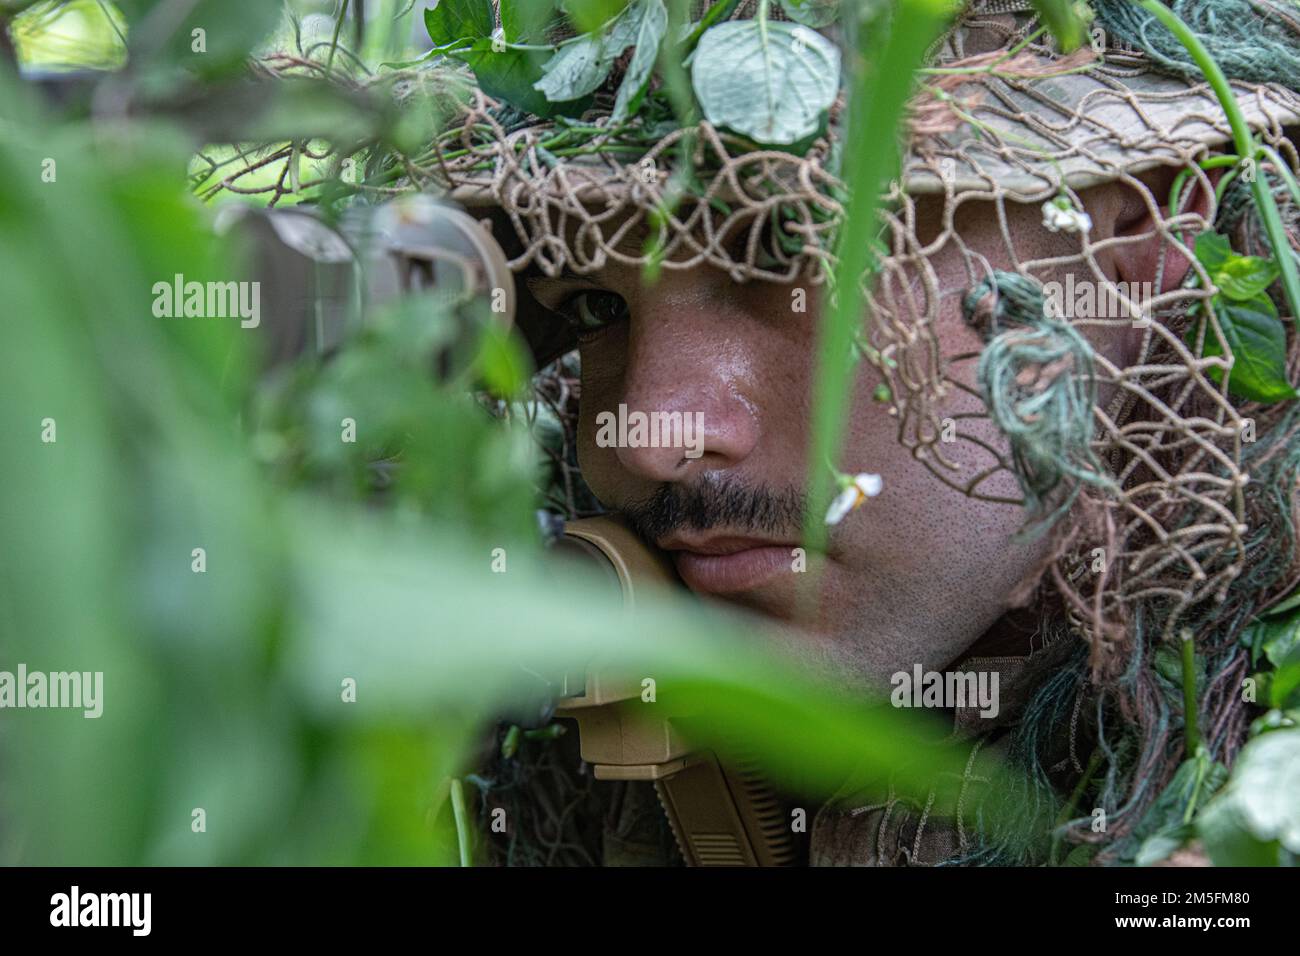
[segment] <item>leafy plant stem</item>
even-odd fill
[[[1228,120],[1238,156],[1257,158],[1265,155],[1255,140],[1226,76],[1199,38],[1180,17],[1158,0],[1139,0],[1140,5],[1163,23],[1182,44],[1199,67],[1214,91]],[[1281,270],[1281,280],[1291,314],[1300,331],[1300,274],[1266,176],[1258,175],[1250,185],[1264,229]]]
[[[1209,765],[1208,761],[1200,760],[1197,764],[1197,772],[1195,782],[1183,818],[1184,824],[1190,823],[1194,814]]]
[[[332,70],[332,66],[337,48],[342,25],[347,16],[350,4],[350,0],[343,0],[342,6],[334,25],[334,30],[330,46],[330,52],[327,60],[326,69],[327,73]]]
[[[1055,822],[1058,829],[1074,816],[1077,807],[1088,785],[1101,763],[1102,757],[1101,747],[1096,747],[1092,753],[1082,775],[1071,794],[1069,800]],[[1056,866],[1059,861],[1059,853],[1063,840],[1059,833],[1052,837],[1051,864]]]
[[[953,6],[945,0],[903,0],[894,12],[888,42],[879,44],[850,17],[846,23],[850,53],[847,58],[852,76],[847,113],[848,129],[845,155],[856,157],[848,177],[850,206],[838,240],[834,302],[827,306],[820,324],[808,479],[809,507],[805,520],[804,539],[811,552],[822,549],[827,535],[824,516],[832,492],[821,462],[838,460],[852,381],[854,339],[862,324],[865,300],[863,284],[872,264],[871,240],[876,230],[878,196],[898,167],[899,159],[895,145],[898,122],[914,84],[914,74],[928,48],[947,22]]]
[[[464,792],[463,780],[459,778],[453,778],[450,783],[450,793],[459,853],[459,862],[462,867],[471,867],[469,821]]]
[[[1185,746],[1188,756],[1194,756],[1200,745],[1200,738],[1198,726],[1198,711],[1196,693],[1195,651],[1191,629],[1185,629],[1182,634],[1182,676],[1184,703]]]

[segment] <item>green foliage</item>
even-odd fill
[[[652,38],[654,45],[649,52],[651,65],[666,26],[667,13],[661,0],[634,0],[617,17],[593,31],[580,35],[561,44],[555,54],[543,67],[543,77],[535,85],[550,101],[558,102],[578,99],[592,93],[605,81],[616,59],[630,46]]]
[[[574,102],[557,107],[555,102],[534,89],[542,74],[547,55],[526,43],[505,36],[494,38],[495,21],[490,0],[441,0],[437,6],[425,11],[425,23],[434,44],[445,54],[463,62],[472,69],[481,88],[488,94],[536,115],[545,117],[560,114],[575,115],[586,108],[587,101],[574,97]],[[518,38],[531,37],[546,25],[536,14],[524,14],[521,7],[510,6],[510,31]]]
[[[175,5],[158,0],[116,0],[130,27],[130,58],[136,68],[168,76],[180,71],[206,78],[214,78],[241,69],[246,58],[275,28],[284,12],[281,4],[264,0],[200,0],[184,6],[184,16],[174,16]],[[202,31],[202,52],[196,49],[200,36],[194,31]]]
[[[1242,643],[1251,650],[1251,665],[1258,665],[1263,657],[1276,666],[1280,666],[1300,644],[1300,591],[1280,602],[1263,615],[1251,622],[1242,635]]]
[[[627,118],[639,109],[649,85],[661,43],[668,27],[668,12],[662,0],[647,0],[642,9],[636,34],[633,40],[635,51],[619,89],[611,117],[616,122]]]
[[[439,0],[438,4],[424,11],[425,24],[435,47],[457,46],[465,42],[491,36],[495,25],[491,3],[486,0]]]
[[[956,8],[945,0],[904,0],[897,6],[891,30],[874,30],[881,20],[852,23],[850,51],[853,72],[850,79],[845,155],[854,158],[845,184],[851,198],[848,215],[838,237],[833,307],[826,312],[819,334],[811,444],[807,464],[809,505],[803,538],[808,549],[817,550],[825,540],[824,516],[831,497],[826,465],[838,461],[845,428],[852,371],[853,344],[861,327],[864,298],[861,277],[870,273],[874,264],[873,241],[877,232],[876,205],[886,183],[895,176],[902,159],[895,150],[879,148],[879,144],[895,142],[900,119],[913,90],[915,73],[927,50],[947,26]]]
[[[1234,254],[1225,236],[1207,232],[1196,239],[1195,253],[1217,290],[1209,301],[1233,360],[1229,382],[1229,392],[1242,398],[1263,403],[1272,403],[1296,397],[1297,391],[1287,378],[1286,359],[1286,335],[1275,306],[1265,291],[1278,277],[1280,270],[1273,260]],[[1204,329],[1205,339],[1202,354],[1208,357],[1224,354],[1223,345],[1210,327]],[[1223,370],[1214,366],[1206,373],[1216,382],[1223,378]],[[1202,330],[1194,328],[1189,334],[1193,343]]]
[[[1198,748],[1196,754],[1181,764],[1170,783],[1160,794],[1134,832],[1134,839],[1139,845],[1133,862],[1139,866],[1148,866],[1159,862],[1187,844],[1196,834],[1192,821],[1197,807],[1202,805],[1224,785],[1229,773],[1223,765],[1213,760],[1204,748]]]
[[[840,4],[839,0],[780,0],[781,7],[792,20],[810,27],[818,29],[828,26],[838,19]]]
[[[1300,730],[1290,729],[1264,734],[1249,742],[1238,757],[1231,781],[1197,819],[1197,830],[1212,861],[1218,866],[1293,866],[1300,862]]]
[[[1031,4],[1043,23],[1055,38],[1063,52],[1071,52],[1083,45],[1087,38],[1088,27],[1093,15],[1091,10],[1083,0],[1031,0]]]
[[[23,66],[45,69],[75,68],[118,69],[126,62],[126,20],[114,3],[101,0],[41,0],[40,2],[15,4],[3,12],[9,15],[21,9],[9,24],[10,36],[15,46],[18,60]]]
[[[590,97],[608,81],[616,61],[633,49],[611,110],[614,122],[648,118],[644,109],[656,64],[676,66],[689,58],[693,91],[705,118],[764,145],[797,146],[821,129],[839,87],[839,50],[834,44],[804,24],[768,21],[766,0],[755,19],[725,21],[737,6],[736,0],[720,0],[709,8],[698,23],[669,32],[669,12],[664,0],[633,0],[619,3],[571,2],[562,9],[584,31],[553,48],[539,45],[555,11],[547,2],[534,9],[526,21],[517,5],[502,6],[502,35],[492,38],[492,14],[486,0],[445,0],[426,14],[426,26],[439,52],[469,64],[484,91],[538,117],[575,116],[590,105]],[[804,23],[829,23],[834,3],[788,0]],[[672,86],[674,96],[689,98],[690,94]],[[694,110],[678,108],[680,120]],[[665,78],[672,87],[671,68]]]
[[[560,18],[560,13],[552,0],[501,0],[499,10],[503,34],[507,41],[517,43],[540,43],[544,41],[547,29]]]
[[[829,40],[799,24],[738,20],[717,24],[704,33],[695,52],[691,68],[692,82],[705,117],[712,123],[730,128],[764,145],[791,145],[816,134],[839,89],[840,51]]]
[[[619,15],[633,0],[560,0],[564,11],[579,30],[587,32],[595,31]]]
[[[658,680],[659,705],[705,746],[728,740],[814,799],[850,781],[893,781],[899,792],[921,797],[937,777],[961,777],[969,753],[944,746],[941,723],[838,695],[799,676],[791,661],[755,650],[750,624],[685,601],[648,602],[633,622],[603,582],[553,574],[535,537],[532,444],[519,427],[493,420],[469,394],[476,385],[514,397],[529,370],[518,340],[482,316],[447,312],[447,303],[411,300],[359,327],[329,362],[312,356],[260,383],[255,338],[231,320],[153,317],[150,290],[179,272],[195,281],[243,279],[239,250],[214,237],[204,209],[190,199],[184,174],[191,147],[173,127],[133,117],[109,137],[46,114],[6,84],[1,97],[12,134],[0,142],[0,171],[12,185],[0,198],[0,295],[27,320],[11,324],[0,360],[0,425],[30,451],[0,458],[7,546],[0,555],[0,591],[13,658],[36,668],[104,671],[104,717],[93,721],[68,712],[25,712],[1,744],[16,787],[3,792],[7,863],[319,864],[453,862],[460,854],[450,814],[438,812],[445,781],[471,767],[481,727],[538,691],[535,675],[580,669],[596,655]],[[32,175],[47,154],[60,161],[57,184]],[[44,446],[37,436],[44,418],[57,420],[58,441]],[[509,555],[509,574],[491,573],[491,554],[499,546]],[[344,417],[357,420],[357,443],[339,441]],[[339,698],[343,679],[356,680],[357,704]],[[194,808],[206,812],[206,834],[191,830]],[[190,563],[197,546],[207,551],[203,574]]]

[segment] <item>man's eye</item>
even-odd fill
[[[588,290],[576,294],[567,300],[559,310],[579,337],[591,335],[628,318],[628,307],[626,301],[616,293],[599,290]]]

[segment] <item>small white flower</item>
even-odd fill
[[[1085,212],[1074,207],[1067,196],[1058,196],[1052,200],[1044,203],[1042,207],[1043,217],[1043,226],[1051,232],[1088,233],[1092,227],[1091,217]]]
[[[883,485],[881,476],[876,474],[861,473],[851,478],[841,476],[842,490],[830,505],[825,519],[828,526],[837,524],[852,511],[857,509],[868,497],[874,497],[881,492]]]

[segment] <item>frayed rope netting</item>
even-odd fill
[[[1228,133],[1203,80],[1196,78],[1174,120],[1158,114],[1172,94],[1121,81],[1171,61],[1189,73],[1166,44],[1156,56],[1132,47],[1057,57],[1032,18],[1006,11],[969,21],[949,36],[912,109],[908,183],[930,183],[929,190],[896,185],[882,206],[884,254],[871,289],[864,339],[888,391],[899,438],[943,482],[969,496],[1026,505],[1033,516],[1023,540],[1050,534],[1046,597],[1063,609],[1072,663],[1032,702],[1013,745],[1047,776],[1048,716],[1066,708],[1068,771],[1083,775],[1082,734],[1108,757],[1100,797],[1111,816],[1106,841],[1118,855],[1182,757],[1181,706],[1150,662],[1190,628],[1209,675],[1201,705],[1208,746],[1229,761],[1248,721],[1239,690],[1247,665],[1235,642],[1252,615],[1296,584],[1294,516],[1298,424],[1294,403],[1258,404],[1232,396],[1222,370],[1233,350],[1214,321],[1197,325],[1193,308],[1212,295],[1212,282],[1194,262],[1194,237],[1218,229],[1242,254],[1271,254],[1241,177],[1222,191],[1200,163],[1211,155],[1204,129]],[[835,263],[830,250],[844,207],[834,140],[819,141],[805,157],[761,149],[703,123],[644,143],[610,130],[608,143],[626,146],[581,157],[556,153],[586,135],[545,126],[510,127],[479,99],[447,143],[458,153],[439,169],[449,190],[481,192],[506,213],[520,245],[513,267],[591,273],[610,264],[721,268],[736,280],[821,283]],[[1296,167],[1296,151],[1277,116],[1296,116],[1300,98],[1281,85],[1300,36],[1285,23],[1272,33],[1288,56],[1254,55],[1244,78],[1274,86],[1238,91],[1260,106],[1256,130],[1276,159],[1262,166],[1296,245],[1297,210],[1278,166]],[[1044,244],[1025,240],[1042,204],[1064,196],[1064,209],[1086,209],[1088,183],[1111,182],[1144,198],[1153,224],[1143,235],[1096,237],[1082,229]],[[1111,263],[1143,240],[1159,245],[1154,294],[1141,295],[1119,284]],[[1043,289],[1069,278],[1110,302],[1090,315],[1054,315]],[[1143,46],[1156,31],[1144,20],[1136,30],[1127,4],[1101,1],[1099,22],[1121,41]],[[1087,70],[1093,86],[1066,110],[1040,110],[1052,80]],[[957,355],[943,350],[940,326],[957,314],[982,336],[978,347]],[[1167,173],[1188,172],[1177,207],[1156,192],[1149,156]],[[962,226],[973,215],[994,224],[995,246],[968,242]],[[1162,275],[1172,249],[1192,264],[1188,279],[1167,288]],[[1287,333],[1286,368],[1294,382],[1298,347],[1284,303],[1275,296]],[[1088,817],[1061,824],[1072,842],[1097,843]],[[1136,354],[1119,358],[1102,344],[1136,328]],[[1225,33],[1214,47],[1230,68],[1243,58]],[[969,852],[969,860],[1017,857],[1006,847]],[[1140,730],[1119,750],[1113,742],[1119,726]],[[627,238],[647,233],[642,249],[630,249]]]
[[[1190,628],[1209,674],[1200,707],[1206,743],[1220,760],[1230,760],[1247,720],[1239,689],[1247,665],[1236,640],[1252,616],[1297,584],[1295,518],[1299,418],[1294,401],[1263,405],[1233,396],[1225,369],[1234,352],[1218,322],[1194,315],[1214,290],[1193,252],[1196,235],[1218,230],[1239,254],[1271,255],[1242,174],[1214,177],[1200,165],[1230,132],[1206,83],[1171,35],[1126,0],[1093,0],[1105,47],[1060,57],[1021,3],[978,3],[936,49],[908,116],[909,147],[903,179],[882,199],[879,261],[869,291],[863,350],[886,386],[899,440],[947,486],[972,497],[1027,506],[1031,519],[1021,540],[1050,542],[1039,597],[1063,610],[1069,662],[1031,703],[1013,747],[1043,762],[1045,743],[1066,716],[1070,770],[1083,774],[1075,734],[1089,734],[1110,760],[1101,792],[1112,823],[1106,840],[1122,846],[1182,756],[1180,705],[1150,663]],[[420,156],[399,156],[389,185],[359,187],[376,195],[422,188],[499,210],[508,224],[513,269],[590,274],[611,265],[722,269],[734,280],[825,285],[847,199],[838,172],[845,162],[835,123],[802,156],[763,147],[705,123],[679,129],[666,118],[611,126],[602,101],[583,119],[540,123],[464,84],[420,72],[392,81],[412,87],[445,84],[444,107],[453,118]],[[1300,20],[1293,6],[1272,0],[1177,0],[1171,6],[1202,35],[1233,82],[1271,159],[1254,172],[1272,186],[1297,258],[1300,211],[1286,183],[1299,158],[1283,124],[1300,116]],[[1048,225],[1041,204],[1058,202],[1063,215],[1086,211],[1093,187],[1107,183],[1142,198],[1153,224],[1141,236]],[[1145,296],[1119,284],[1113,264],[1126,250],[1155,242],[1155,292]],[[1108,305],[1063,316],[1046,289],[1071,280]],[[1287,380],[1295,382],[1300,350],[1284,300],[1273,291],[1286,334]],[[954,321],[978,334],[968,351],[943,348]],[[1123,754],[1107,743],[1116,721],[1141,731]],[[1154,184],[1185,172],[1175,206]],[[1099,841],[1078,819],[1063,826],[1073,842]],[[1165,283],[1166,262],[1192,263],[1181,283]],[[289,76],[303,64],[283,61],[263,68]],[[966,227],[985,223],[977,244]]]

